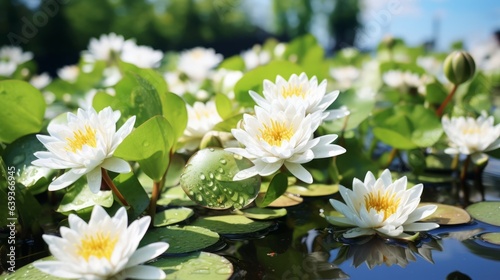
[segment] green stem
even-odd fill
[[[160,190],[160,181],[155,181],[154,183],[153,181],[153,186],[151,198],[149,208],[149,214],[151,218],[151,224],[153,224],[154,219],[156,212],[156,204],[159,196]]]
[[[469,194],[468,189],[466,183],[466,178],[467,172],[471,159],[470,155],[468,155],[463,164],[462,169],[460,175],[460,183],[462,191],[464,198],[464,205],[467,205],[469,202]]]
[[[458,87],[458,85],[454,84],[452,89],[445,99],[436,112],[437,116],[440,117],[442,116],[446,107],[453,97]]]
[[[130,206],[124,197],[115,185],[107,172],[107,170],[103,168],[101,168],[102,176],[104,180],[107,185],[121,202],[123,206]]]

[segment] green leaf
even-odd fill
[[[85,179],[81,178],[74,183],[69,189],[63,197],[57,211],[61,213],[68,214],[72,212],[77,212],[80,210],[96,205],[100,205],[107,208],[111,207],[113,203],[113,195],[111,191],[101,191],[96,194],[92,193],[89,188]]]
[[[186,226],[182,227],[174,226],[169,226],[167,227],[155,228],[149,230],[141,241],[139,247],[141,247],[152,243],[161,241],[169,243],[170,247],[167,249],[166,254],[175,254],[192,252],[202,250],[217,243],[220,238],[219,234],[206,228],[195,226]]]
[[[298,37],[292,40],[288,45],[283,56],[288,59],[294,59],[300,64],[306,60],[308,53],[312,50],[316,52],[314,49],[318,47],[318,43],[315,37],[310,34],[306,34],[306,35]]]
[[[3,158],[5,162],[6,166],[11,166],[16,168],[16,181],[21,184],[29,188],[32,194],[38,194],[47,190],[47,187],[55,173],[53,169],[31,165],[33,160],[38,159],[34,156],[34,152],[46,150],[43,144],[38,140],[34,134],[32,134],[19,138],[7,146],[3,154]]]
[[[488,232],[490,233],[485,233],[480,235],[480,238],[484,240],[486,242],[497,245],[500,245],[500,232]]]
[[[237,114],[215,125],[213,129],[215,131],[230,132],[231,130],[232,129],[237,127],[238,122],[242,119],[244,114]]]
[[[273,224],[271,222],[263,221],[254,221],[250,219],[240,215],[225,215],[223,216],[210,216],[198,218],[193,224],[195,226],[206,228],[216,232],[220,234],[240,234],[251,233],[259,231],[268,228]]]
[[[452,225],[465,224],[471,221],[471,216],[463,209],[455,206],[437,203],[420,203],[418,207],[429,205],[437,205],[437,209],[434,213],[419,221],[424,222],[432,222],[437,223],[441,225]]]
[[[393,107],[380,112],[373,118],[374,124],[373,134],[383,142],[395,148],[404,150],[413,149],[419,147],[425,148],[434,145],[439,139],[443,132],[441,123],[435,112],[420,105],[402,105]]]
[[[496,226],[500,226],[500,201],[489,201],[485,202],[480,202],[470,205],[465,209],[473,218],[485,223],[491,224]]]
[[[228,117],[232,114],[233,110],[232,102],[226,95],[218,93],[215,97],[215,101],[216,107],[218,114],[222,117],[220,118],[225,119]]]
[[[168,166],[170,159],[170,151],[174,141],[174,134],[173,129],[169,122],[162,116],[155,116],[136,128],[117,148],[114,155],[129,161],[138,161],[143,172],[155,181],[160,181]]]
[[[188,161],[184,171],[181,176],[180,185],[191,199],[202,206],[213,209],[227,209],[233,207],[237,209],[247,206],[254,200],[258,193],[260,188],[260,176],[255,176],[239,181],[233,181],[234,175],[241,170],[249,168],[254,164],[249,160],[238,156],[219,148],[209,148],[200,150],[193,155]]]
[[[246,73],[236,84],[234,88],[235,98],[242,106],[251,106],[255,104],[248,92],[252,90],[262,95],[263,82],[266,78],[274,83],[276,79],[277,75],[279,75],[288,80],[293,73],[298,75],[303,72],[302,68],[296,64],[288,61],[272,61],[266,65],[258,67]]]
[[[167,275],[165,279],[193,279],[202,278],[205,280],[223,280],[230,279],[233,272],[233,264],[225,258],[216,254],[204,252],[199,252],[192,254],[176,257],[163,258],[151,263],[148,263],[148,265],[157,267],[162,269]]]
[[[0,127],[0,142],[10,143],[22,136],[33,133],[39,132],[41,129],[46,106],[44,99],[40,91],[35,88],[27,82],[16,80],[5,80],[0,82],[0,117],[2,124]]]
[[[177,95],[173,93],[166,93],[164,96],[163,105],[162,103],[163,109],[163,116],[168,120],[172,127],[175,134],[176,141],[182,136],[187,125],[188,117],[186,105],[183,99]]]
[[[259,208],[253,207],[255,208],[249,208],[241,211],[243,215],[247,217],[252,219],[263,220],[274,219],[286,216],[287,212],[288,211],[284,208],[275,209],[265,208]]]
[[[288,182],[287,177],[285,174],[281,173],[277,173],[272,179],[268,187],[268,188],[264,197],[258,197],[256,200],[256,205],[261,208],[263,208],[267,206],[277,199],[279,197],[284,194],[288,186]]]
[[[182,207],[180,208],[173,208],[169,209],[156,213],[155,217],[154,218],[154,226],[156,227],[160,227],[175,224],[183,221],[187,219],[192,216],[195,212],[190,208]]]
[[[222,61],[218,67],[218,69],[224,69],[240,71],[244,71],[245,69],[245,63],[242,57],[238,55],[237,55],[227,58],[223,61]]]
[[[425,97],[426,101],[432,104],[439,105],[444,101],[448,94],[448,93],[441,83],[437,81],[435,81],[435,82],[427,84],[426,87],[426,93]]]
[[[119,174],[113,180],[113,181],[117,188],[124,197],[130,206],[132,211],[128,211],[130,219],[134,219],[140,216],[146,209],[149,205],[150,200],[149,197],[144,189],[133,172]]]

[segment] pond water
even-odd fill
[[[500,228],[473,220],[465,225],[443,226],[426,234],[422,234],[415,243],[398,242],[376,238],[360,238],[354,242],[343,240],[323,218],[319,216],[320,211],[328,211],[333,210],[328,202],[328,198],[340,199],[340,195],[336,195],[310,198],[305,197],[303,203],[287,208],[288,214],[284,217],[275,220],[270,228],[250,235],[227,235],[217,244],[205,250],[225,257],[233,264],[234,272],[230,279],[388,279],[461,279],[499,279],[500,267],[500,247],[487,243],[476,237],[481,233],[494,231],[498,232]],[[459,205],[458,186],[447,184],[424,184],[423,202],[437,202],[454,205]],[[492,159],[482,176],[487,201],[500,201],[500,161]],[[43,242],[31,240],[20,247],[18,265],[22,265],[48,255]],[[207,210],[201,207],[194,207],[197,215],[220,215],[220,211]],[[475,202],[480,200],[479,192],[471,188],[470,199]],[[193,275],[193,279],[201,279],[199,275]],[[54,227],[55,233],[59,229]],[[195,217],[188,220],[194,221]]]

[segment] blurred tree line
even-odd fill
[[[236,54],[270,37],[283,41],[311,32],[327,34],[329,44],[326,48],[335,49],[354,45],[355,32],[360,26],[358,16],[360,9],[358,0],[188,0],[5,0],[0,2],[0,45],[18,44],[25,50],[32,51],[42,71],[53,73],[61,66],[76,63],[81,51],[86,48],[90,38],[113,32],[120,34],[127,38],[135,38],[138,44],[145,45],[164,51],[175,51],[199,46],[212,47],[226,56]]]

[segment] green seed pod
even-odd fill
[[[444,72],[449,81],[456,85],[462,84],[470,79],[474,76],[475,70],[475,64],[474,60],[470,54],[464,51],[454,51],[445,58],[444,65]]]

